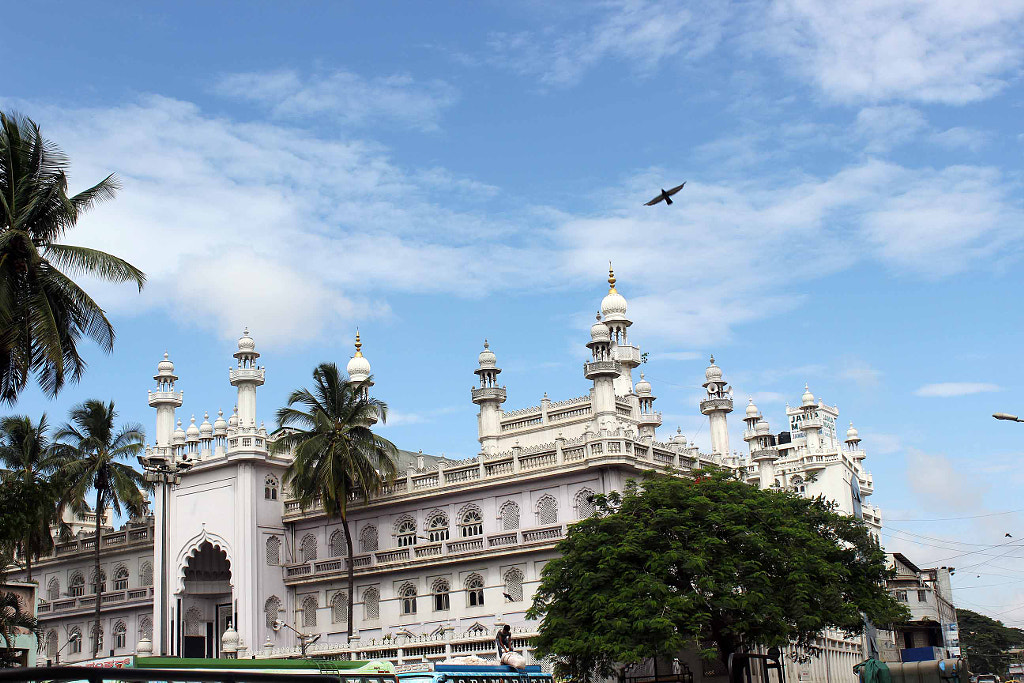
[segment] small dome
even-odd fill
[[[761,419],[755,425],[755,429],[756,433],[760,435],[769,433],[769,425],[765,420]]]
[[[745,410],[746,417],[749,418],[757,417],[759,411],[757,407],[754,403],[752,397],[749,400],[748,405]]]
[[[186,435],[189,440],[196,440],[199,438],[200,432],[199,428],[195,425],[195,418],[194,414],[191,418],[190,425],[186,431]]]
[[[802,396],[802,406],[806,407],[815,405],[815,398],[809,390],[808,384],[805,384],[805,391]]]
[[[186,438],[186,434],[182,427],[182,423],[180,419],[177,422],[177,426],[173,434],[173,443],[177,444],[181,444],[185,442]]]
[[[608,281],[609,285],[609,292],[603,299],[601,303],[601,313],[606,321],[615,321],[626,320],[625,316],[627,311],[627,303],[625,299],[615,288],[616,279],[610,264]]]
[[[228,425],[227,421],[223,417],[223,410],[218,410],[218,417],[214,423],[213,427],[215,435],[225,435]]]
[[[722,369],[716,365],[713,354],[710,358],[710,364],[705,373],[707,381],[720,381],[722,378]]]
[[[351,382],[361,382],[367,379],[371,372],[371,368],[367,359],[362,355],[361,350],[362,343],[357,329],[355,341],[355,353],[346,366],[346,371]]]
[[[857,429],[853,425],[851,420],[848,431],[846,433],[847,441],[859,440],[859,433]]]
[[[239,420],[237,412],[237,405],[233,411],[232,415],[228,421],[228,428],[235,428],[239,425]]]
[[[480,368],[491,369],[496,367],[496,357],[493,351],[490,350],[488,340],[485,338],[483,350],[478,354],[478,361]]]
[[[601,314],[598,313],[597,318],[597,322],[594,323],[591,328],[591,340],[597,342],[606,342],[610,341],[610,332],[607,326],[601,320]]]
[[[174,370],[174,364],[169,359],[169,355],[165,352],[163,356],[163,360],[159,362],[158,367],[158,374],[173,374]]]
[[[213,425],[209,421],[209,417],[208,413],[204,413],[204,421],[200,426],[199,430],[202,435],[207,436],[212,435],[213,431]]]
[[[636,383],[635,387],[635,391],[638,395],[643,396],[650,396],[652,392],[652,388],[650,383],[644,378],[644,373],[641,373],[641,377],[640,381]]]
[[[677,431],[675,435],[673,435],[671,439],[673,443],[677,443],[685,446],[687,442],[686,436],[682,434],[680,427],[677,427]]]
[[[255,342],[249,335],[249,330],[245,326],[242,337],[239,338],[238,343],[238,350],[241,352],[252,352],[255,348]]]

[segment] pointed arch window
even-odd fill
[[[447,515],[441,511],[435,511],[428,517],[426,528],[428,538],[430,542],[441,542],[449,539],[449,521]]]
[[[55,660],[59,645],[57,632],[54,630],[50,630],[47,634],[45,642],[45,649],[47,660]]]
[[[399,589],[399,595],[401,602],[402,615],[415,615],[417,612],[417,606],[416,602],[417,594],[416,587],[411,583],[406,583]]]
[[[317,609],[318,605],[316,596],[308,595],[303,600],[301,604],[301,619],[303,627],[316,627]]]
[[[129,582],[129,572],[126,566],[121,565],[116,568],[114,574],[114,590],[127,590]]]
[[[153,585],[153,567],[151,563],[147,561],[142,564],[140,570],[140,584],[147,587]]]
[[[395,529],[396,542],[398,547],[408,547],[416,544],[416,527],[415,520],[410,517],[403,517],[396,522]]]
[[[306,534],[303,538],[300,545],[301,551],[301,561],[305,563],[313,561],[317,559],[317,540],[314,534]]]
[[[577,519],[586,519],[594,514],[596,510],[593,500],[594,492],[588,488],[584,488],[577,492],[574,499],[574,503]]]
[[[539,499],[536,507],[537,521],[538,525],[548,525],[557,523],[558,519],[558,510],[557,502],[551,495],[544,495]]]
[[[186,611],[184,621],[185,635],[192,636],[204,636],[206,633],[206,626],[202,614],[198,608],[191,607]]]
[[[378,531],[376,526],[371,524],[364,527],[360,533],[360,552],[374,552],[378,550]]]
[[[151,641],[153,636],[153,630],[152,619],[148,616],[142,616],[139,621],[139,631],[140,637]]]
[[[473,505],[465,508],[461,511],[459,522],[461,537],[471,537],[483,534],[483,518],[480,510],[477,506]]]
[[[47,599],[50,601],[56,600],[60,598],[60,587],[59,580],[55,577],[48,582],[47,593]]]
[[[106,585],[107,577],[105,571],[101,569],[99,573],[99,578],[97,582],[97,571],[94,569],[91,575],[89,587],[90,593],[96,594],[97,590],[102,592],[106,592]]]
[[[75,572],[71,577],[69,584],[69,596],[75,597],[82,596],[84,593],[85,582],[84,577],[80,572]]]
[[[332,623],[339,624],[347,623],[348,619],[348,593],[340,591],[333,596],[331,605],[332,613]]]
[[[432,593],[433,597],[434,611],[448,611],[450,608],[450,585],[448,580],[443,578],[436,579],[432,586]]]
[[[502,505],[500,510],[501,526],[504,531],[517,530],[520,528],[520,509],[518,504],[513,501],[508,501]]]
[[[346,555],[346,547],[343,530],[339,529],[333,531],[329,540],[329,557],[341,557]]]
[[[473,573],[468,576],[465,583],[465,587],[467,594],[467,602],[470,607],[484,606],[484,583],[483,579],[479,574]]]
[[[266,626],[271,629],[278,618],[281,606],[281,600],[276,596],[270,596],[265,602],[264,609]]]
[[[279,536],[268,536],[266,543],[266,564],[269,566],[275,566],[280,564],[280,552],[281,542]]]
[[[69,633],[69,640],[70,644],[69,649],[72,654],[80,654],[82,651],[82,634],[81,629],[77,627],[73,627]]]
[[[127,647],[127,629],[126,624],[122,621],[117,621],[114,626],[113,631],[113,643],[115,649],[123,649]]]
[[[523,602],[523,573],[517,568],[511,568],[505,573],[504,578],[505,594],[513,602]]]
[[[265,479],[265,500],[278,500],[278,493],[279,483],[277,478],[272,475],[267,475]]]
[[[369,587],[363,593],[363,608],[364,620],[373,621],[379,619],[379,602],[380,598],[378,589],[375,587]]]

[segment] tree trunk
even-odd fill
[[[103,497],[102,493],[98,488],[96,495],[95,556],[95,613],[93,653],[93,658],[97,658],[100,644],[100,626],[102,591],[102,585],[103,587],[100,556],[102,524],[101,526]]]
[[[27,551],[25,554],[26,569],[27,575],[27,581],[30,582],[32,581],[32,573],[31,552]]]
[[[348,624],[348,632],[347,637],[350,642],[353,634],[354,581],[354,553],[353,542],[351,537],[347,515],[343,515],[342,520],[347,549],[347,572],[348,594],[347,608]]]

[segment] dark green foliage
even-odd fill
[[[987,673],[1004,674],[1012,658],[1005,651],[1014,648],[1024,648],[1024,629],[1004,626],[1002,622],[966,609],[957,609],[957,618],[960,640],[971,671],[977,674]]]
[[[74,196],[67,196],[67,157],[53,143],[43,138],[37,125],[29,119],[0,113],[0,402],[13,404],[33,373],[46,394],[53,397],[69,379],[76,382],[87,367],[76,346],[84,334],[109,353],[114,344],[114,331],[102,308],[72,280],[71,276],[88,275],[116,283],[131,282],[142,288],[146,275],[126,261],[96,249],[60,244],[65,235],[96,202],[112,198],[120,187],[113,175]]]
[[[859,519],[835,513],[833,504],[784,492],[763,491],[734,479],[730,473],[709,470],[694,480],[650,473],[642,483],[630,482],[624,493],[595,497],[597,514],[572,526],[558,547],[561,557],[546,564],[529,616],[542,619],[537,645],[540,654],[557,656],[563,674],[577,680],[588,680],[592,674],[609,675],[615,663],[631,663],[648,657],[669,655],[697,641],[707,657],[725,657],[742,645],[784,646],[792,641],[806,648],[821,630],[834,627],[855,634],[863,629],[863,612],[879,625],[902,621],[909,614],[882,587],[889,574],[884,553]]]

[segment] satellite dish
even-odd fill
[[[273,622],[272,627],[275,632],[278,632],[283,627],[284,623],[282,620],[278,619]]]

